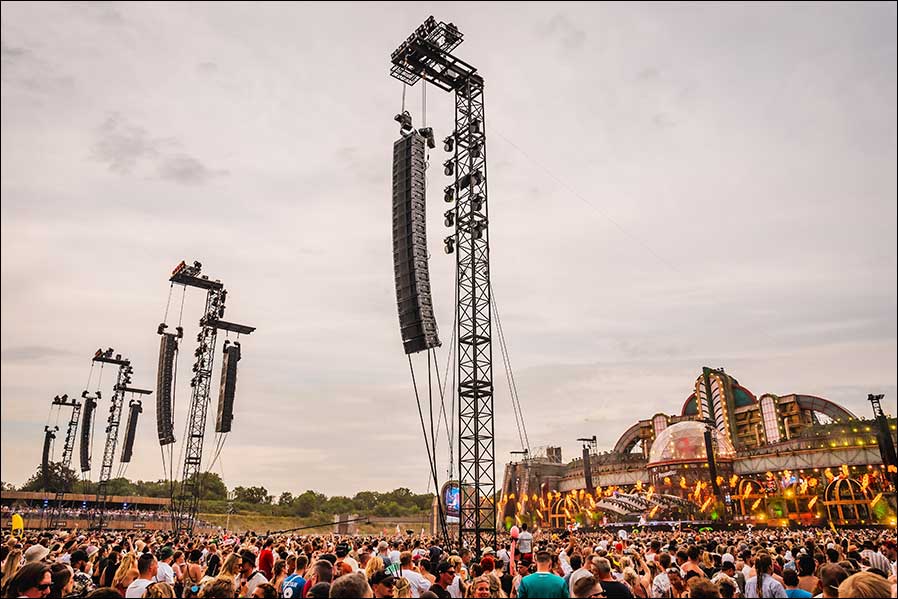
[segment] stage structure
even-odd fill
[[[896,455],[896,448],[892,438],[888,419],[881,407],[881,401],[885,396],[882,394],[868,394],[868,400],[872,406],[877,426],[877,440],[883,464],[885,466],[887,475],[894,489],[898,492],[898,455]]]
[[[92,361],[101,365],[110,364],[118,368],[116,382],[113,388],[112,402],[107,420],[106,437],[100,473],[97,485],[95,504],[91,517],[91,528],[102,529],[105,523],[108,497],[108,484],[111,478],[123,408],[126,394],[137,395],[149,395],[152,391],[130,387],[132,380],[133,368],[129,359],[123,357],[119,354],[115,354],[115,350],[108,348],[107,350],[97,349]]]
[[[458,450],[460,501],[459,542],[479,553],[484,546],[496,546],[495,462],[494,457],[494,420],[488,218],[484,92],[484,81],[474,67],[453,55],[452,51],[462,42],[463,36],[454,24],[439,22],[431,16],[391,54],[391,75],[411,87],[422,79],[446,92],[455,92],[455,129],[444,141],[444,149],[453,154],[443,165],[445,174],[454,179],[444,190],[444,199],[455,206],[445,213],[447,226],[455,225],[454,234],[445,239],[445,252],[456,253],[456,339],[458,411]],[[411,132],[411,116],[404,112],[396,116],[404,132]],[[433,147],[433,131],[426,127],[417,132]]]
[[[180,482],[172,500],[172,514],[173,530],[193,534],[200,493],[201,465],[217,335],[219,330],[247,335],[253,332],[256,328],[222,320],[224,315],[227,292],[220,280],[209,280],[207,275],[201,275],[202,263],[196,262],[190,265],[183,261],[173,270],[170,280],[171,284],[197,288],[206,291],[205,309],[201,317],[191,381],[191,394],[183,452],[184,456]],[[157,377],[157,385],[169,391],[157,400],[166,402],[162,409],[157,406],[157,419],[160,414],[169,422],[173,422],[171,403],[175,379],[174,375],[177,340],[183,334],[179,323],[176,336],[165,332],[167,325],[163,322],[157,330],[163,337],[160,349],[160,371]],[[173,444],[174,438],[168,425],[158,422],[160,445]],[[233,375],[236,382],[236,362],[239,357],[233,360]],[[230,394],[231,408],[233,404],[233,393]]]
[[[55,396],[52,401],[52,406],[60,410],[64,407],[71,407],[72,411],[68,422],[61,460],[61,464],[63,471],[71,467],[75,443],[82,407],[82,402],[75,398],[70,399],[67,394],[60,396]],[[51,528],[53,527],[53,523],[58,520],[59,515],[62,508],[62,500],[65,493],[61,489],[55,493],[54,501],[52,505],[48,520]],[[82,399],[88,398],[88,392],[85,390],[82,395]]]

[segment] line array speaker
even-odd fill
[[[83,473],[91,470],[91,448],[90,443],[95,409],[97,405],[97,399],[89,397],[84,400],[82,422],[80,452],[80,466]]]
[[[127,421],[126,430],[121,457],[121,463],[129,463],[133,454],[133,449],[139,414],[142,413],[142,406],[140,402],[132,402],[129,406],[129,413]]]
[[[405,353],[410,354],[441,345],[433,309],[429,279],[425,200],[425,139],[414,132],[396,141],[393,147],[393,245],[394,273],[400,328]]]
[[[49,482],[49,472],[50,450],[51,444],[55,437],[55,429],[47,426],[45,428],[45,436],[42,454],[42,464],[41,469],[43,485],[46,488]]]
[[[157,376],[156,403],[156,416],[157,432],[160,446],[164,446],[175,442],[172,408],[172,400],[174,373],[175,359],[178,348],[178,335],[163,332],[161,335]]]
[[[226,341],[223,349],[224,359],[222,367],[217,417],[215,431],[219,433],[231,432],[237,375],[237,364],[241,357],[241,351],[239,342],[230,344]]]

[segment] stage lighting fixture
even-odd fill
[[[426,140],[427,146],[430,149],[434,149],[436,145],[432,128],[428,127],[425,127],[418,129],[418,133]]]
[[[402,131],[410,131],[413,129],[412,122],[412,118],[409,112],[405,110],[405,112],[398,114],[394,118],[394,120],[400,123]]]
[[[472,196],[471,201],[472,211],[478,212],[482,210],[483,206],[483,196],[480,194],[476,194]]]
[[[444,140],[444,151],[449,152],[453,151],[454,145],[454,138],[450,135],[451,136],[447,136]]]
[[[481,154],[481,145],[479,144],[475,144],[471,146],[469,151],[471,155],[475,158],[480,158]]]
[[[453,236],[449,236],[444,239],[444,252],[447,254],[452,254],[454,251],[455,240]]]
[[[64,393],[61,399],[63,400],[61,401],[67,401],[68,399],[68,395]]]
[[[195,266],[193,267],[199,270],[202,268],[202,264],[198,261],[194,261],[193,265]]]
[[[444,189],[444,202],[451,203],[454,199],[454,186],[450,185]]]
[[[448,160],[444,162],[444,171],[445,175],[449,176],[453,175],[454,171],[454,162],[452,159],[448,159]]]
[[[165,323],[160,323],[158,327],[157,328],[157,334],[163,334],[164,330],[168,327]]]
[[[475,118],[469,122],[469,134],[480,134],[480,120]]]
[[[446,227],[452,227],[454,223],[454,209],[449,209],[444,214],[444,223]]]

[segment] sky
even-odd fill
[[[134,386],[155,388],[159,324],[166,313],[170,271],[181,259],[202,261],[204,272],[228,287],[227,319],[258,327],[242,344],[233,430],[215,467],[229,485],[263,485],[274,494],[314,489],[330,495],[407,487],[419,493],[429,489],[427,460],[395,308],[391,248],[391,152],[403,86],[389,75],[389,54],[429,15],[456,24],[466,37],[456,52],[485,77],[492,281],[531,447],[560,445],[567,459],[579,452],[578,437],[597,435],[599,450],[609,449],[630,424],[659,412],[678,413],[702,366],[723,367],[754,393],[822,395],[868,417],[867,393],[886,393],[886,411],[896,412],[896,62],[896,3],[709,4],[430,3],[278,4],[273,3],[2,3],[2,323],[0,360],[2,480],[20,485],[38,467],[50,402],[56,394],[80,395],[91,374],[90,359],[97,347],[113,347],[134,362]],[[444,202],[435,193],[427,207],[434,305],[444,341],[451,337],[455,259],[442,253]],[[497,476],[520,444],[499,349],[494,347]],[[152,396],[146,402],[128,478],[154,480],[163,477]],[[176,289],[168,305],[168,324],[175,326],[183,299],[184,346],[179,365],[188,373],[203,300],[201,291]],[[426,93],[426,120],[440,139],[452,131],[453,97],[432,87]],[[180,448],[189,394],[187,375],[177,387],[175,426]],[[89,386],[101,389],[100,434],[114,378],[94,371]],[[419,126],[424,121],[421,84],[407,90],[406,105]],[[448,453],[444,430],[439,441],[439,471],[445,479]],[[447,184],[441,168],[427,175],[435,189]],[[93,455],[96,478],[102,446],[98,435]],[[446,158],[440,146],[430,156],[436,166]]]

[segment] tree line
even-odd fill
[[[312,490],[295,494],[286,490],[275,499],[264,486],[236,486],[230,491],[218,473],[206,472],[200,474],[200,512],[225,514],[229,509],[239,513],[256,513],[269,516],[328,517],[334,514],[354,513],[373,516],[410,516],[430,512],[434,495],[429,493],[417,494],[406,488],[399,488],[389,492],[361,491],[352,496],[331,496]],[[8,483],[1,483],[4,491],[58,492],[91,494],[96,493],[97,483],[79,479],[75,471],[57,462],[49,462],[46,479],[41,467],[18,489]],[[107,488],[108,494],[163,498],[172,496],[172,484],[167,480],[145,481],[121,477],[110,479]]]

